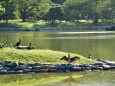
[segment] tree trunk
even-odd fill
[[[26,22],[26,14],[24,12],[22,15],[22,22]]]
[[[97,18],[93,20],[94,25],[96,23],[98,23],[98,19]]]
[[[94,17],[93,21],[94,25],[96,23],[98,23],[99,17],[98,13],[94,13]]]
[[[56,20],[52,20],[52,27],[54,25],[54,21]]]
[[[24,17],[23,19],[22,17],[22,22],[26,22]]]
[[[6,23],[8,23],[8,19],[6,19]]]

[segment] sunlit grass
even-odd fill
[[[53,26],[51,22],[47,22],[42,20],[37,21],[36,19],[36,21],[26,22],[21,22],[21,20],[9,20],[9,23],[7,23],[0,21],[0,29],[7,28],[11,28],[9,29],[15,28],[13,29],[18,28],[28,29],[27,28],[29,29],[30,28],[40,27],[41,29],[44,28],[57,27],[61,28],[66,27],[76,27],[81,26],[85,27],[89,26],[91,27],[94,26],[92,27],[105,26],[111,26],[115,24],[115,21],[103,22],[102,21],[96,24],[93,24],[91,20],[81,20],[72,22],[68,21],[67,22],[65,21],[55,21],[54,25],[53,23]]]
[[[0,61],[10,60],[11,61],[16,61],[20,62],[18,61],[27,62],[32,62],[47,63],[57,64],[68,63],[65,61],[59,59],[63,56],[67,56],[69,54],[65,52],[56,51],[48,50],[38,50],[40,49],[32,50],[20,50],[13,48],[2,48],[4,49],[0,49]],[[89,59],[86,58],[80,55],[76,54],[74,54],[70,53],[71,57],[75,56],[79,56],[80,57],[80,61],[76,61],[73,63],[91,63],[95,62],[95,60]]]

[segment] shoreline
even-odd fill
[[[56,31],[61,30],[66,30],[64,31],[69,30],[79,30],[77,31],[82,30],[86,30],[95,31],[93,30],[102,31],[115,31],[115,26],[80,26],[76,27],[48,27],[42,28],[38,27],[28,28],[0,28],[1,33],[3,31],[53,31],[58,30]]]

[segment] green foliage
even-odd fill
[[[51,2],[49,1],[51,0],[14,0],[16,4],[17,8],[18,12],[19,11],[21,19],[22,19],[22,22],[25,22],[27,18],[32,17],[35,19],[40,17],[47,13],[50,7]]]
[[[5,11],[5,9],[0,6],[0,17]]]
[[[44,19],[48,21],[52,21],[52,24],[54,24],[55,20],[62,20],[64,17],[64,12],[62,6],[58,5],[60,6],[55,6],[51,8],[50,9],[48,13],[44,16]]]
[[[16,5],[17,9],[19,12],[21,16],[22,20],[22,22],[23,22],[27,21],[25,20],[29,14],[33,9],[34,7],[33,8],[34,2],[34,0],[14,0],[14,2]]]
[[[63,4],[66,0],[50,0],[54,3],[59,4]]]
[[[9,19],[14,19],[15,17],[14,10],[15,12],[15,4],[12,2],[2,2],[1,4],[4,9],[5,7],[5,12],[1,17],[1,19],[6,20],[7,23]]]
[[[68,62],[62,61],[60,59],[61,57],[67,55],[68,55],[68,53],[56,51],[48,50],[38,50],[40,49],[34,50],[19,50],[12,48],[2,48],[4,49],[0,49],[0,54],[1,52],[0,57],[0,61],[8,60],[15,61],[29,62],[33,62],[48,63],[59,64],[63,63],[67,63]],[[78,56],[80,57],[80,61],[76,61],[75,63],[81,62],[79,63],[91,63],[95,62],[95,60],[89,59],[86,58],[82,56],[77,54],[72,54],[71,52],[71,56]]]
[[[112,5],[114,2],[111,0],[67,0],[64,4],[64,6],[65,12],[67,16],[66,17],[67,20],[71,20],[73,21],[81,19],[92,19],[94,23],[98,23],[99,19],[111,19],[111,15],[113,20],[114,18],[114,11],[113,13],[112,8],[115,8],[114,6],[115,6],[115,5]]]
[[[115,4],[114,0],[12,0],[9,2],[1,2],[2,7],[5,8],[5,14],[3,9],[0,8],[0,16],[0,20],[2,19],[8,21],[10,19],[11,19],[21,18],[23,23],[24,21],[25,23],[26,19],[27,19],[40,20],[42,19],[46,21],[51,21],[53,25],[56,20],[60,20],[79,22],[81,20],[92,20],[93,23],[99,23],[101,19],[101,23],[102,22],[112,21],[115,20]]]
[[[35,6],[36,13],[36,17],[38,20],[44,16],[49,10],[51,7],[51,1],[49,0],[37,0],[37,4],[35,1],[34,5],[35,4],[34,8]]]
[[[12,1],[10,0],[0,0],[0,2],[5,1]]]

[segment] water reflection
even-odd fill
[[[32,86],[36,86],[48,84],[55,83],[59,83],[59,82],[63,83],[61,82],[65,83],[69,83],[70,84],[72,82],[79,83],[80,81],[78,79],[84,76],[82,75],[74,75],[70,74],[66,73],[68,74],[60,73],[62,74],[50,73],[45,73],[41,74],[29,74],[23,75],[25,74],[20,75],[16,74],[18,75],[0,75],[0,86],[4,85],[3,86],[11,85],[15,84],[17,86],[22,86],[23,83],[23,86],[29,86],[27,85]]]
[[[19,86],[114,86],[115,84],[115,72],[113,71],[97,71],[93,72],[83,72],[73,73],[75,72],[71,73],[46,73],[30,74],[24,74],[4,75],[0,75],[0,86],[9,86],[13,85],[14,86],[14,85]]]
[[[66,37],[50,37],[38,38],[34,38],[37,39],[68,39],[66,40],[71,39],[106,39],[115,38],[115,35],[100,35],[96,36],[87,36],[75,37],[70,37],[72,36]]]
[[[59,32],[56,34],[99,34],[106,33],[104,34],[109,33],[115,33],[114,31],[93,31],[87,32],[89,31],[82,32],[84,31],[80,32],[72,32],[68,31],[70,32]]]
[[[102,70],[102,72],[98,71],[94,72],[90,72],[88,73],[86,72],[82,73],[83,75],[83,77],[76,79],[77,81],[77,83],[74,82],[74,78],[73,80],[72,78],[73,81],[69,80],[69,81],[65,83],[65,82],[54,83],[43,85],[44,86],[114,86],[115,84],[115,77],[113,77],[115,73],[114,71],[107,71],[103,72]]]

